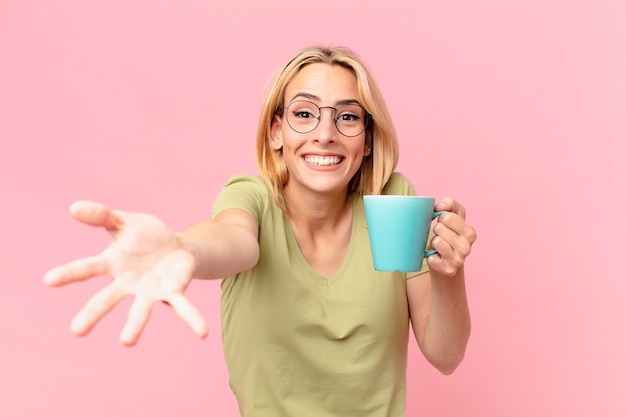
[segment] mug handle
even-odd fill
[[[438,252],[434,249],[432,249],[424,252],[424,257],[428,257]],[[433,220],[441,215],[442,214],[447,212],[445,211],[436,211],[435,213],[434,211],[432,218]]]

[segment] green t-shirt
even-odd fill
[[[269,190],[261,179],[244,175],[232,177],[217,198],[213,208],[213,217],[227,208],[240,208],[252,214],[259,222],[260,258],[256,266],[250,270],[224,279],[222,283],[222,337],[231,386],[237,398],[241,415],[247,417],[349,417],[404,417],[409,314],[406,293],[406,279],[420,273],[380,272],[374,270],[367,232],[362,199],[355,197],[353,201],[353,221],[350,247],[339,270],[329,279],[320,276],[307,262],[300,250],[288,218],[276,205]],[[385,188],[384,194],[414,195],[413,186],[400,174],[394,174]]]

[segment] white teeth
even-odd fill
[[[341,162],[342,158],[338,156],[324,156],[308,155],[304,157],[304,158],[307,163],[318,166],[326,166],[335,165]]]

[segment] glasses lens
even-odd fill
[[[349,104],[337,108],[335,116],[335,122],[338,130],[344,135],[349,137],[356,136],[363,132],[365,129],[367,121],[367,115],[364,109],[360,105],[354,104]]]
[[[287,108],[287,120],[291,128],[297,132],[302,133],[307,133],[315,129],[320,119],[320,110],[318,106],[311,102],[305,101],[293,101]]]

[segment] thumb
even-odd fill
[[[121,212],[115,211],[110,209],[103,204],[91,201],[75,201],[70,207],[70,214],[77,220],[89,225],[106,228],[108,230],[116,230],[120,228],[123,223]]]

